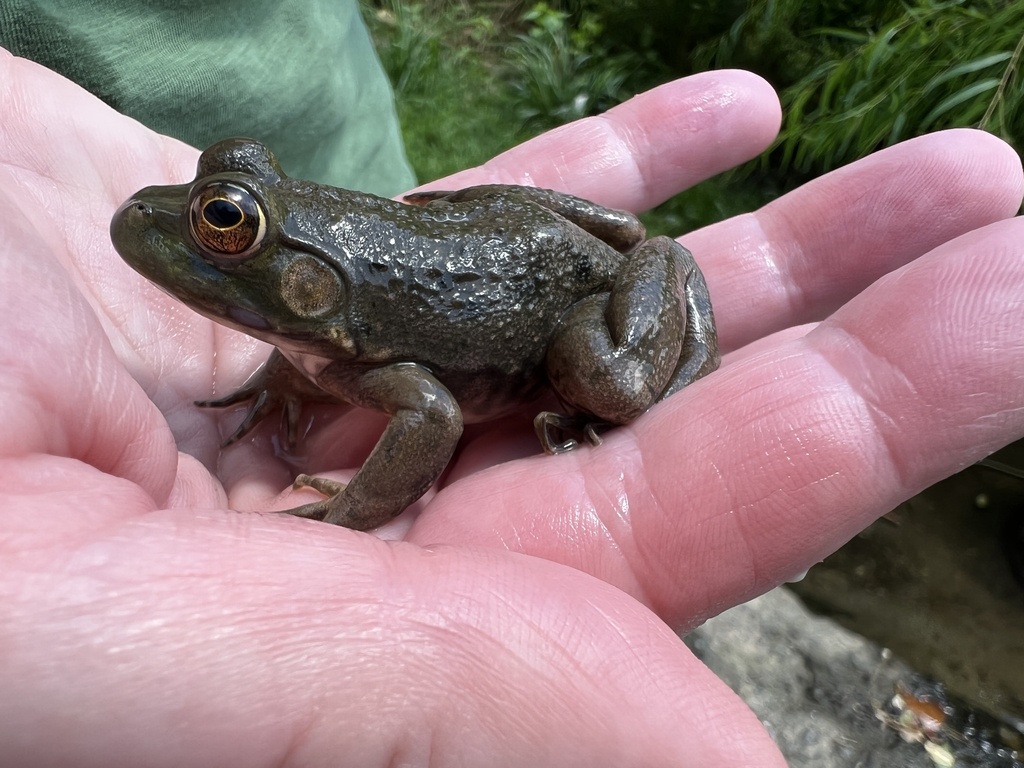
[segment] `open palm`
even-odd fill
[[[707,277],[727,358],[722,368],[591,447],[558,457],[539,456],[527,415],[469,432],[440,488],[375,536],[265,512],[309,500],[312,491],[285,491],[296,471],[351,474],[378,438],[381,415],[320,406],[296,458],[278,451],[272,424],[223,452],[219,445],[241,414],[199,411],[192,401],[233,390],[266,358],[266,346],[204,320],[148,284],[119,260],[108,242],[107,226],[114,208],[140,186],[191,179],[197,151],[151,133],[44,69],[0,52],[0,407],[3,416],[0,519],[0,751],[12,765],[588,765],[781,766],[783,762],[752,714],[686,650],[674,634],[803,570],[910,494],[1023,434],[1024,229],[1014,215],[1022,197],[1021,165],[1010,148],[982,132],[948,132],[905,143],[807,185],[764,209],[686,236]],[[775,136],[779,106],[767,85],[747,73],[714,72],[666,85],[598,117],[559,129],[443,183],[446,188],[494,181],[551,187],[637,211],[760,152]]]

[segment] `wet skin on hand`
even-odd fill
[[[110,226],[114,247],[130,266],[201,314],[276,346],[268,361],[239,392],[198,405],[217,407],[248,401],[247,416],[227,442],[238,440],[276,408],[284,408],[289,443],[294,443],[302,401],[342,401],[388,414],[390,421],[374,450],[348,484],[300,475],[296,482],[319,489],[327,498],[286,512],[363,530],[386,523],[421,496],[444,470],[467,423],[498,419],[553,389],[567,413],[541,412],[534,421],[543,447],[550,454],[572,449],[583,435],[597,443],[597,428],[629,423],[655,403],[715,369],[719,361],[713,316],[704,280],[689,251],[668,237],[644,240],[644,227],[634,216],[551,190],[497,185],[408,195],[405,203],[286,177],[268,149],[254,140],[230,138],[204,151],[193,183],[144,188],[119,208]]]

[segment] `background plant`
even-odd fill
[[[602,41],[603,26],[592,16],[583,15],[573,25],[570,14],[539,1],[519,17],[527,31],[517,34],[503,70],[512,104],[523,128],[529,131],[540,131],[606,110],[628,97],[627,83],[644,65],[644,56],[636,53],[612,53]]]
[[[994,132],[1018,148],[1024,132],[1024,94],[1019,69],[1024,36],[1024,2],[1001,5],[993,3],[942,3],[907,8],[903,14],[875,32],[860,34],[841,29],[819,29],[819,37],[841,37],[852,44],[848,51],[819,65],[784,92],[787,109],[784,128],[773,162],[783,169],[791,168],[804,173],[816,173],[842,165],[877,149],[920,134],[944,128],[974,126]]]
[[[803,181],[890,144],[935,129],[963,126],[984,127],[1020,148],[1024,132],[1024,84],[1020,71],[1024,38],[1024,4],[1016,0],[864,0],[829,0],[811,5],[800,0],[558,0],[535,3],[494,0],[470,3],[453,0],[362,0],[382,58],[394,84],[409,155],[421,179],[427,180],[482,161],[542,130],[601,110],[657,83],[711,67],[743,67],[765,76],[781,94],[785,117],[778,143],[757,161],[687,191],[646,217],[650,230],[675,234],[758,206]]]
[[[495,73],[495,63],[502,59],[498,49],[504,28],[502,12],[507,3],[475,3],[474,9],[455,1],[409,2],[394,0],[373,3],[362,0],[363,11],[383,65],[395,87],[396,103],[408,155],[419,179],[426,181],[484,161],[521,141],[524,135],[511,112],[505,87]]]

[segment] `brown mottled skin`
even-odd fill
[[[276,407],[284,407],[292,441],[302,400],[339,400],[390,414],[391,420],[373,452],[348,484],[301,475],[296,482],[320,489],[328,498],[288,512],[358,529],[371,529],[391,519],[424,493],[448,464],[465,423],[507,415],[551,387],[571,414],[540,413],[535,421],[543,447],[551,453],[572,449],[581,434],[597,441],[595,427],[628,423],[658,401],[718,367],[719,360],[713,316],[703,277],[689,252],[669,237],[644,241],[644,226],[633,216],[550,190],[496,185],[409,195],[405,203],[286,177],[267,148],[251,139],[230,139],[210,147],[201,155],[195,182],[143,189],[120,207],[111,224],[112,243],[128,264],[200,313],[277,346],[267,363],[242,389],[203,407],[250,401],[247,417],[227,442],[238,440]]]

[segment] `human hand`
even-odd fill
[[[264,346],[207,322],[147,284],[114,256],[105,230],[114,207],[142,185],[191,179],[196,151],[154,135],[39,67],[0,55],[0,251],[4,316],[0,344],[4,431],[0,512],[0,688],[0,752],[13,764],[137,765],[388,764],[776,766],[782,761],[752,714],[681,645],[667,625],[684,628],[807,567],[907,495],[1021,435],[1019,349],[1022,232],[1012,216],[1021,198],[1020,163],[1006,146],[983,134],[956,131],[911,142],[824,178],[763,210],[686,236],[709,281],[727,359],[722,369],[605,438],[605,445],[558,457],[535,456],[529,424],[479,432],[467,439],[441,490],[386,532],[401,543],[285,516],[228,511],[293,506],[298,499],[277,495],[295,469],[274,455],[270,428],[221,454],[222,420],[191,402],[237,385],[267,354]],[[559,188],[614,206],[640,209],[761,151],[777,128],[778,107],[767,85],[747,74],[715,72],[663,87],[597,118],[552,132],[449,183],[524,182]],[[312,471],[355,468],[375,439],[381,417],[355,411],[315,422],[305,449],[328,462]]]

